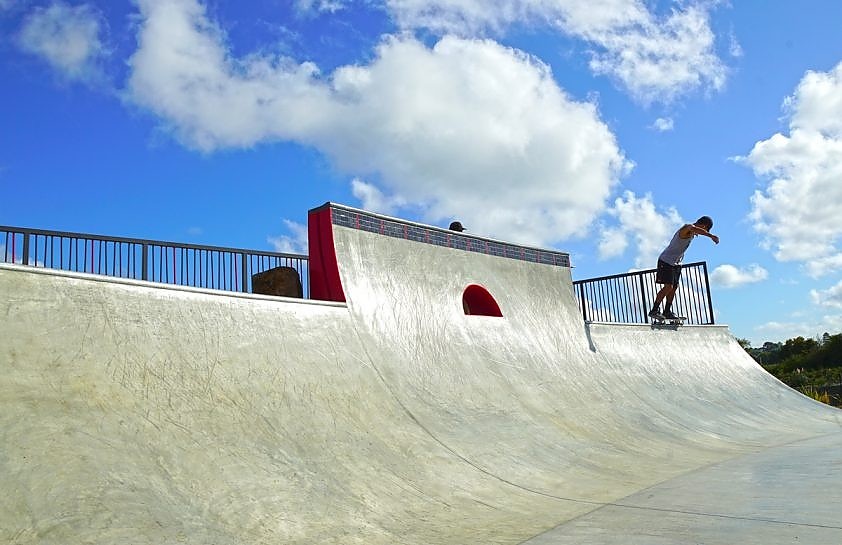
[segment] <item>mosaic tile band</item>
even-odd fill
[[[336,225],[408,240],[501,257],[570,268],[569,254],[551,250],[532,248],[493,240],[430,226],[426,226],[334,204],[327,203],[331,210],[331,222]]]

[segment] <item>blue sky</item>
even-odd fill
[[[700,237],[691,246],[686,261],[706,260],[712,273],[717,321],[754,344],[842,331],[842,36],[842,1],[824,0],[751,2],[600,0],[365,0],[313,0],[77,2],[0,1],[0,224],[283,251],[305,251],[306,210],[330,200],[443,227],[457,218],[474,234],[569,251],[578,279],[653,267],[660,251],[679,224],[710,214],[720,245]]]

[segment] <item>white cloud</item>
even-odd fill
[[[340,0],[295,0],[295,8],[300,13],[334,13],[345,8],[345,2]]]
[[[598,246],[599,254],[601,259],[608,259],[622,255],[627,250],[629,243],[626,228],[618,228],[604,227],[601,231]]]
[[[741,45],[737,39],[735,34],[732,29],[729,35],[729,54],[733,57],[740,57],[744,56],[744,52]]]
[[[655,130],[662,132],[672,131],[674,127],[674,122],[672,118],[657,118],[653,123],[651,127]]]
[[[501,33],[514,23],[528,23],[554,26],[565,33],[593,45],[591,68],[595,73],[607,75],[619,81],[634,97],[643,102],[660,101],[669,102],[681,95],[697,89],[718,90],[725,84],[727,70],[714,51],[715,36],[711,30],[708,11],[714,3],[678,5],[667,14],[660,17],[651,12],[642,0],[560,0],[552,2],[540,0],[387,0],[387,6],[402,28],[426,28],[439,33],[472,36],[484,33]]]
[[[479,234],[544,245],[585,233],[592,220],[602,211],[614,185],[631,167],[593,103],[573,101],[557,86],[548,67],[527,54],[489,41],[444,37],[431,49],[409,36],[385,38],[369,65],[343,66],[327,77],[310,63],[297,64],[288,59],[255,55],[241,59],[232,58],[224,43],[222,31],[207,19],[203,8],[193,0],[140,0],[142,20],[127,93],[131,100],[157,114],[185,144],[206,151],[229,147],[246,147],[265,141],[289,140],[318,148],[344,173],[378,180],[375,195],[370,184],[355,187],[361,198],[414,206],[431,223],[457,216]]]
[[[842,315],[838,314],[829,314],[822,316],[812,316],[808,319],[789,322],[784,322],[772,321],[758,326],[754,329],[758,334],[762,334],[767,339],[771,338],[777,341],[782,341],[800,336],[807,338],[814,338],[825,332],[832,332],[842,330]]]
[[[800,82],[794,94],[786,99],[785,106],[789,114],[789,135],[777,134],[756,144],[747,157],[736,158],[749,165],[765,186],[754,193],[750,217],[754,222],[754,227],[763,237],[764,247],[773,251],[777,260],[802,262],[810,275],[818,276],[842,269],[842,248],[838,247],[842,233],[842,166],[842,62],[832,70],[824,73],[808,72]]]
[[[290,234],[271,237],[267,240],[272,244],[274,251],[284,253],[303,254],[307,254],[309,250],[308,245],[308,230],[307,226],[287,219],[282,220]]]
[[[836,253],[825,257],[811,259],[804,263],[804,270],[811,278],[818,278],[832,272],[842,270],[842,253]]]
[[[18,44],[22,49],[43,59],[62,75],[72,80],[95,82],[101,78],[101,71],[97,65],[105,55],[105,50],[100,40],[101,26],[101,17],[94,7],[86,4],[72,6],[62,2],[54,2],[51,6],[35,8],[25,20],[18,38]]]
[[[805,336],[809,337],[815,328],[805,323],[797,322],[787,322],[771,321],[755,327],[755,331],[759,333],[779,339],[788,338],[793,338],[799,336]]]
[[[820,72],[808,71],[800,82],[794,95],[786,98],[784,104],[785,108],[791,112],[791,118],[790,127],[795,130],[814,131],[830,138],[839,139],[842,135],[842,62],[829,72]]]
[[[615,218],[619,225],[602,228],[598,247],[600,259],[607,259],[621,255],[630,244],[629,239],[633,239],[637,254],[634,263],[635,268],[655,268],[659,254],[668,243],[676,230],[684,223],[674,207],[662,212],[657,210],[650,193],[639,199],[632,191],[626,191],[622,197],[616,199],[613,206],[606,213]]]
[[[818,305],[836,308],[842,308],[842,281],[841,281],[827,290],[811,290],[810,293],[812,301]]]
[[[762,267],[756,264],[753,264],[744,269],[728,264],[717,266],[712,272],[710,278],[712,283],[717,286],[723,288],[734,288],[753,283],[756,283],[765,280],[768,276],[768,272]]]
[[[388,215],[394,214],[398,208],[407,204],[403,199],[396,197],[389,197],[385,195],[374,185],[356,178],[352,180],[352,192],[355,197],[360,200],[364,209]]]

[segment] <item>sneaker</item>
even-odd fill
[[[673,320],[679,318],[670,310],[665,310],[663,314],[664,319]]]
[[[648,314],[649,317],[657,320],[664,319],[664,316],[660,313],[658,309],[652,309]]]

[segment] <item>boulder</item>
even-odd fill
[[[293,267],[281,266],[252,275],[252,292],[257,294],[303,298],[303,290],[299,274]]]

